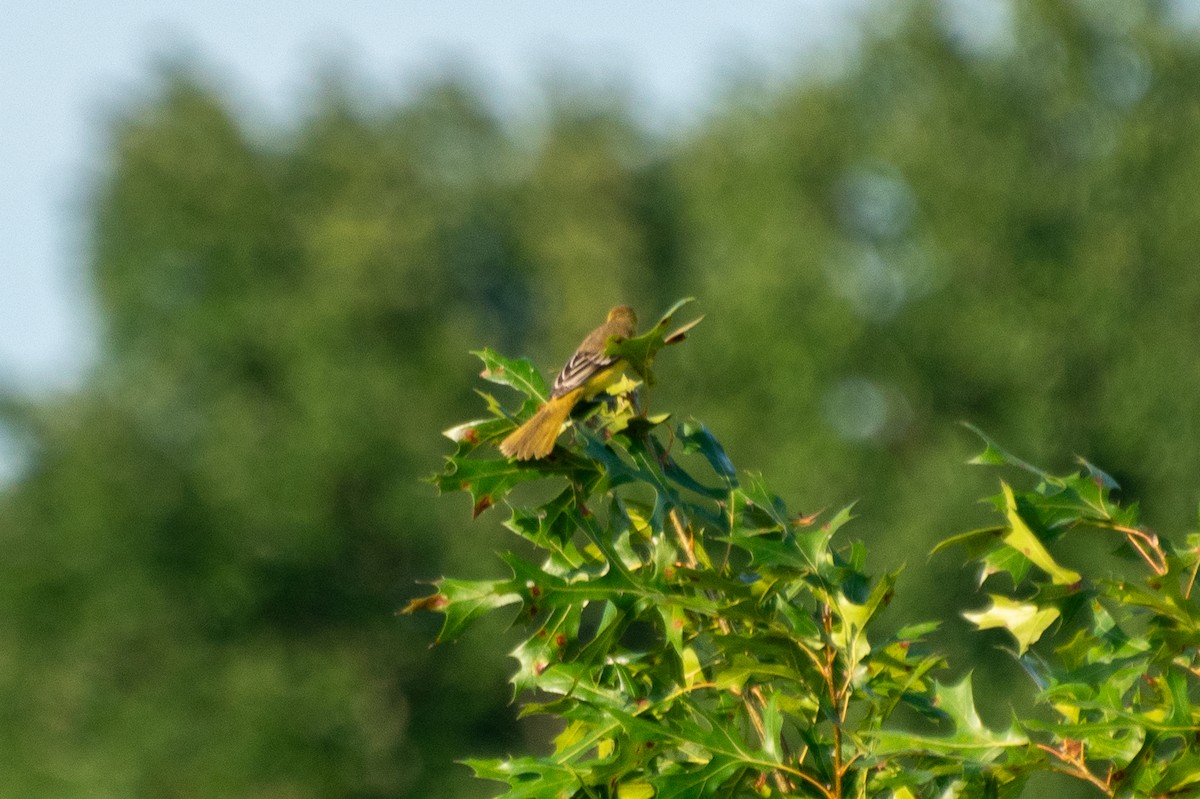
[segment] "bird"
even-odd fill
[[[581,401],[591,399],[617,381],[624,371],[626,365],[623,359],[606,355],[607,342],[613,338],[629,339],[636,333],[637,319],[634,310],[628,305],[619,305],[610,309],[605,322],[588,334],[575,351],[555,379],[549,399],[539,407],[533,416],[505,438],[499,445],[500,450],[506,457],[521,461],[545,457],[553,448],[562,426],[576,405]]]

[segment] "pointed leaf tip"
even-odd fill
[[[442,431],[442,435],[455,443],[464,442],[472,444],[477,444],[479,440],[478,427],[483,424],[492,421],[488,419],[477,419],[463,423]]]
[[[419,611],[443,612],[449,603],[448,598],[443,594],[439,592],[430,595],[410,600],[410,602],[397,612],[401,615],[411,615]]]
[[[663,340],[664,345],[672,345],[683,341],[687,336],[688,332],[698,325],[706,316],[701,315],[666,335]]]
[[[991,606],[979,612],[963,612],[963,617],[974,624],[980,629],[1006,629],[1016,639],[1019,648],[1018,654],[1023,655],[1060,616],[1059,611],[1052,607],[1042,608],[1034,604],[1013,600],[1001,595],[990,595]]]
[[[507,386],[536,399],[543,400],[548,396],[548,384],[531,361],[525,358],[507,358],[490,349],[472,351],[485,365],[479,376],[493,383]]]

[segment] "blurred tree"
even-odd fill
[[[391,617],[416,580],[453,563],[474,563],[486,539],[460,544],[419,478],[437,466],[437,431],[451,408],[463,409],[466,355],[523,297],[497,297],[483,285],[522,285],[496,162],[509,157],[507,144],[473,95],[453,86],[434,87],[407,107],[378,114],[355,108],[335,86],[282,150],[252,144],[216,94],[182,68],[165,76],[160,97],[127,111],[113,126],[114,170],[96,196],[94,276],[104,322],[103,358],[83,395],[15,412],[36,442],[25,477],[7,491],[0,531],[14,555],[4,566],[9,623],[23,655],[1,672],[8,706],[24,723],[8,725],[3,770],[13,795],[460,796],[466,770],[444,773],[463,746],[495,747],[495,729],[510,722],[502,664],[426,651],[427,630],[398,628]]]
[[[648,318],[676,295],[696,294],[710,319],[696,330],[691,362],[665,356],[659,370],[666,406],[691,409],[801,509],[835,506],[857,497],[877,566],[909,561],[902,595],[929,604],[972,580],[924,557],[933,541],[969,523],[984,480],[958,465],[973,446],[953,424],[967,418],[1040,463],[1078,452],[1119,473],[1128,495],[1149,499],[1150,523],[1175,531],[1193,522],[1199,414],[1200,249],[1200,46],[1158,3],[1018,0],[978,19],[940,2],[879,10],[841,65],[781,88],[734,83],[709,118],[689,131],[657,140],[638,128],[624,100],[559,93],[542,125],[499,121],[465,80],[435,84],[405,103],[356,98],[353,76],[327,80],[310,110],[288,133],[250,137],[220,92],[182,66],[166,71],[157,95],[133,102],[111,122],[110,167],[94,193],[91,271],[103,322],[100,363],[76,396],[6,402],[3,418],[28,445],[22,473],[0,494],[0,625],[11,647],[0,663],[0,786],[21,796],[486,796],[451,760],[518,749],[509,708],[497,630],[429,652],[430,631],[391,618],[418,578],[493,571],[484,554],[513,544],[494,519],[465,528],[466,508],[439,503],[419,481],[448,449],[436,434],[472,408],[470,349],[493,346],[554,368],[606,306],[629,300]],[[985,678],[1013,678],[1004,660],[979,651]]]

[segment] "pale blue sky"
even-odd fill
[[[751,64],[771,74],[786,74],[802,61],[848,45],[851,19],[867,5],[867,0],[759,0],[749,3],[717,2],[577,1],[400,0],[317,4],[280,0],[212,0],[202,3],[157,0],[44,0],[6,5],[0,27],[0,333],[0,385],[38,391],[76,384],[89,360],[93,327],[82,283],[85,192],[102,165],[103,113],[145,89],[156,58],[183,51],[198,56],[236,96],[242,109],[284,121],[322,60],[341,59],[382,88],[399,91],[449,63],[464,61],[488,80],[499,104],[519,107],[534,97],[548,67],[565,64],[595,78],[623,81],[646,101],[648,122],[669,125],[702,111],[729,66]]]

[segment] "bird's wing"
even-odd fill
[[[562,396],[586,384],[589,379],[607,367],[615,363],[617,358],[605,355],[603,351],[586,350],[581,348],[573,354],[556,378],[553,385],[551,397],[557,397]]]

